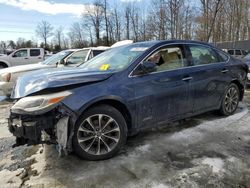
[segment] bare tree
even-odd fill
[[[63,32],[63,28],[61,26],[59,27],[55,30],[54,36],[56,40],[56,42],[60,50],[62,47],[62,46],[61,42],[62,44],[63,34],[64,36]]]
[[[224,2],[224,0],[200,0],[201,4],[202,12],[202,14],[199,20],[200,22],[200,28],[202,32],[203,33],[198,33],[200,41],[201,40],[209,42],[208,41],[210,40],[213,30],[214,32],[214,27],[216,23],[216,19],[218,15],[220,10],[222,9]]]
[[[88,13],[83,15],[83,22],[87,21],[85,22],[91,23],[94,28],[95,32],[96,40],[97,45],[99,45],[101,41],[100,38],[100,34],[102,25],[104,18],[104,12],[103,5],[101,1],[102,0],[95,0],[95,3],[94,1],[93,6],[89,6],[88,9],[87,7]]]
[[[36,31],[37,36],[43,40],[44,41],[45,49],[47,46],[47,42],[48,38],[52,36],[53,34],[53,28],[49,22],[45,21],[41,21],[37,26]]]
[[[84,31],[81,24],[78,22],[74,22],[76,23],[73,23],[70,29],[70,33],[68,35],[70,39],[72,47],[79,48],[86,47],[88,45],[85,39],[84,38]]]
[[[128,4],[127,5],[125,8],[125,16],[126,24],[125,22],[126,26],[126,39],[130,39],[130,18],[131,10],[131,6],[132,5]]]
[[[107,47],[109,44],[109,27],[108,22],[109,22],[107,14],[107,9],[108,7],[107,0],[104,0],[103,5],[104,17],[105,23],[106,37],[106,43]]]

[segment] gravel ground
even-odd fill
[[[84,187],[88,188],[105,187],[110,188],[114,187],[139,188],[143,187],[154,188],[181,187],[250,187],[250,111],[250,91],[246,91],[244,102],[240,104],[236,114],[229,117],[223,117],[219,116],[214,113],[207,113],[179,123],[175,123],[168,126],[142,132],[135,137],[129,139],[127,143],[127,147],[117,156],[111,159],[97,162],[93,162],[81,160],[73,154],[59,158],[55,146],[50,145],[28,146],[23,146],[15,148],[10,147],[14,144],[14,139],[7,130],[7,122],[6,118],[11,104],[5,101],[0,102],[0,187],[33,187],[37,188],[52,187]]]

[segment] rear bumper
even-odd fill
[[[0,95],[9,96],[10,96],[12,92],[13,86],[14,85],[13,82],[0,82]]]

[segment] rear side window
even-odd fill
[[[215,63],[220,62],[217,55],[214,50],[208,47],[203,46],[199,45],[192,45],[191,47],[190,45],[190,50],[192,57],[192,64],[193,66],[198,65],[202,65]]]
[[[36,56],[40,56],[40,50],[38,49],[31,49],[30,52],[30,56],[32,57]]]
[[[236,55],[242,55],[241,52],[241,50],[236,50]]]
[[[97,56],[98,55],[103,52],[105,51],[103,50],[93,50],[93,57]]]

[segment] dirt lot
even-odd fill
[[[59,157],[54,146],[24,146],[11,149],[14,139],[7,131],[7,122],[6,118],[11,104],[5,101],[1,101],[0,113],[0,187],[34,187],[38,188],[43,187],[109,187],[129,187],[136,188],[147,187],[151,188],[182,187],[250,187],[250,110],[250,91],[247,91],[244,102],[240,104],[240,106],[236,114],[229,117],[222,117],[212,113],[204,114],[181,123],[175,123],[164,128],[160,128],[143,132],[137,136],[128,140],[127,147],[116,157],[106,161],[92,162],[81,160],[74,155]]]

